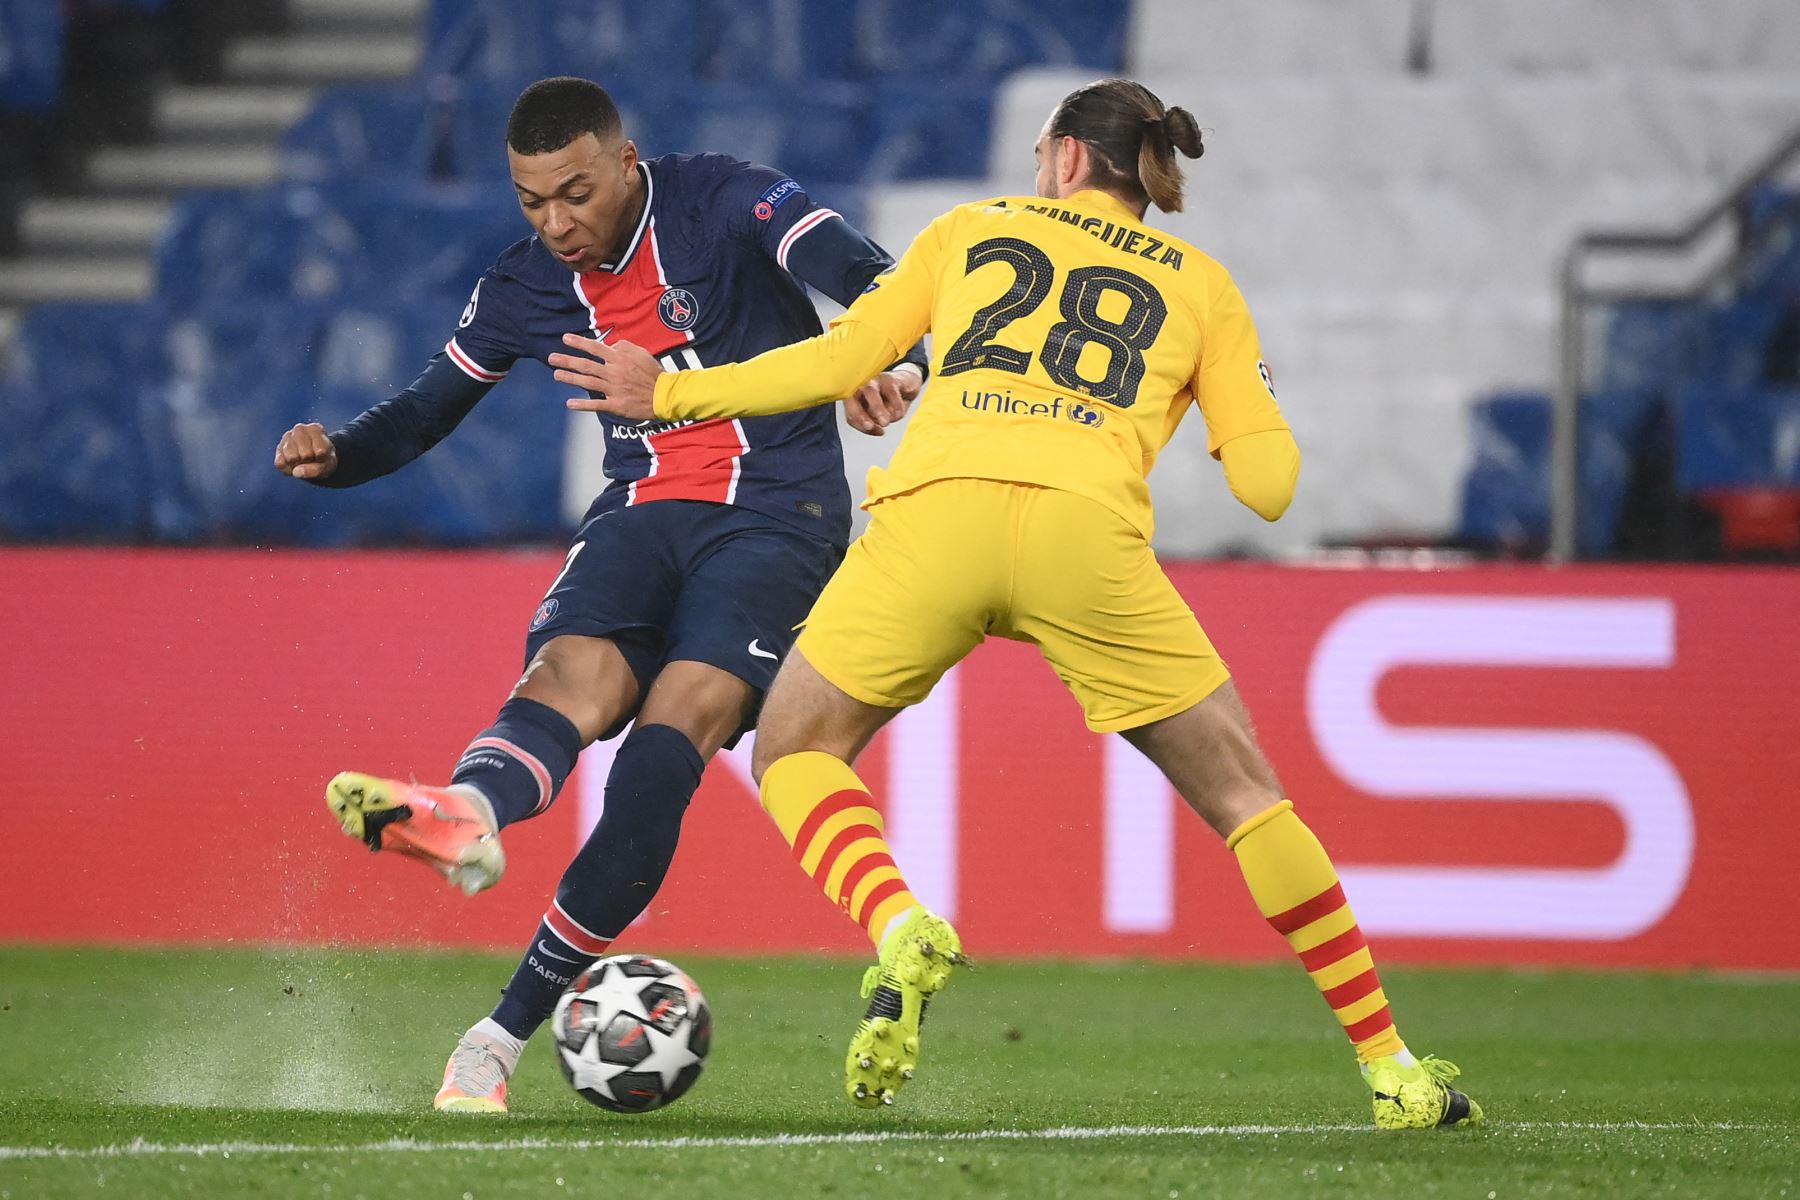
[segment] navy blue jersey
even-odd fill
[[[483,274],[446,349],[408,390],[331,434],[340,466],[324,483],[347,487],[397,468],[446,436],[487,390],[524,358],[545,362],[569,332],[637,343],[675,371],[739,361],[822,332],[802,280],[847,306],[892,259],[778,171],[720,155],[670,155],[641,162],[646,198],[643,214],[619,262],[576,274],[534,236],[514,244]],[[711,501],[750,509],[842,544],[849,538],[850,504],[834,410],[828,407],[771,416],[697,422],[629,422],[597,413],[606,431],[605,468],[609,483],[590,513],[666,499]]]

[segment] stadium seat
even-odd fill
[[[1678,397],[1678,488],[1687,493],[1719,488],[1800,485],[1800,389],[1762,387],[1735,389],[1715,383],[1696,383]]]
[[[1579,460],[1578,548],[1584,555],[1604,557],[1614,552],[1628,492],[1639,474],[1639,465],[1666,427],[1666,392],[1658,388],[1621,388],[1582,396],[1578,450]]]
[[[1694,374],[1695,378],[1722,390],[1754,389],[1767,379],[1770,347],[1786,316],[1785,307],[1755,295],[1748,295],[1700,312],[1705,332]]]
[[[1699,500],[1720,522],[1720,544],[1728,555],[1738,556],[1764,553],[1791,556],[1800,551],[1800,487],[1751,486],[1703,489],[1698,496]]]
[[[1477,401],[1472,410],[1474,458],[1464,484],[1461,535],[1464,541],[1512,551],[1524,551],[1540,547],[1548,536],[1550,517],[1550,452],[1552,405],[1549,397],[1538,392],[1494,395]]]
[[[1615,304],[1609,317],[1601,354],[1600,373],[1603,388],[1610,391],[1677,389],[1692,377],[1705,335],[1705,324],[1695,306],[1687,302],[1646,300]]]
[[[0,411],[6,412],[10,429],[26,434],[0,440],[0,536],[14,540],[74,540],[137,541],[150,534],[144,477],[159,432],[139,419],[137,392],[161,367],[160,324],[153,306],[122,304],[41,305],[25,315],[0,386]]]
[[[36,0],[0,0],[0,113],[43,114],[55,107],[61,95],[65,26],[64,5]]]

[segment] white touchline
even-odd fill
[[[608,1138],[558,1139],[532,1137],[491,1140],[438,1140],[403,1138],[360,1144],[319,1144],[248,1142],[190,1143],[157,1143],[140,1140],[111,1146],[87,1147],[0,1146],[0,1159],[83,1159],[170,1156],[295,1155],[374,1153],[625,1150],[636,1149],[778,1148],[925,1142],[1045,1141],[1187,1137],[1245,1137],[1378,1132],[1363,1123],[1278,1125],[1259,1124],[1079,1127],[969,1131],[889,1131],[723,1137]],[[1476,1136],[1516,1133],[1674,1132],[1741,1132],[1789,1128],[1778,1124],[1723,1122],[1559,1122],[1527,1121],[1495,1123]],[[1455,1137],[1472,1135],[1452,1133],[1437,1136]]]

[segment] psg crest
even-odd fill
[[[660,318],[665,325],[678,332],[685,332],[692,328],[698,317],[698,305],[693,293],[684,288],[674,287],[666,290],[659,299],[658,310]]]
[[[538,607],[530,624],[529,629],[534,632],[539,629],[554,617],[559,607],[559,600],[552,598],[547,598]]]

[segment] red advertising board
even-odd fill
[[[1476,567],[1429,572],[1196,564],[1170,570],[1232,666],[1288,793],[1334,854],[1363,925],[1388,960],[1800,968],[1800,925],[1768,916],[1800,910],[1800,573],[1757,569]],[[495,891],[465,900],[408,862],[370,856],[335,830],[321,803],[324,781],[348,768],[440,781],[517,676],[524,626],[561,561],[555,553],[388,553],[0,550],[3,687],[0,691],[0,940],[510,945],[524,941],[600,802],[608,748],[595,747],[550,813],[508,831],[509,875]],[[1229,855],[1123,741],[1087,734],[1073,703],[1030,648],[996,641],[978,650],[928,703],[900,717],[858,764],[886,812],[897,855],[919,893],[952,914],[975,953],[1262,959],[1286,950],[1256,917]],[[860,933],[810,888],[756,802],[743,749],[714,761],[689,816],[670,882],[624,945],[661,951],[858,950]]]

